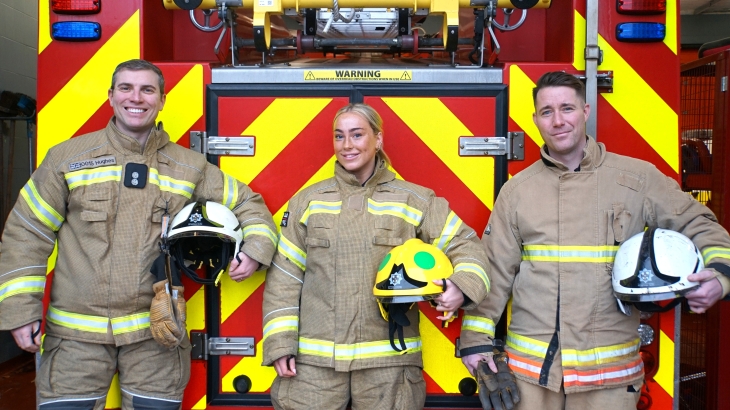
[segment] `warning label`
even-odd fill
[[[310,70],[304,72],[304,81],[388,81],[392,82],[397,81],[412,81],[412,70]]]

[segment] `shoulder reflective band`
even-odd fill
[[[368,212],[375,215],[389,215],[400,218],[409,223],[415,226],[419,226],[423,216],[421,211],[415,208],[411,207],[404,203],[392,202],[377,202],[370,198],[368,200]]]
[[[627,42],[660,42],[664,40],[666,32],[666,26],[660,23],[640,22],[632,23],[621,23],[616,26],[616,37],[618,41]]]
[[[95,41],[100,39],[101,35],[101,27],[99,23],[93,22],[69,21],[53,23],[51,31],[52,38],[56,40],[69,41]]]

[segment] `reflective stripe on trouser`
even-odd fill
[[[536,409],[547,410],[573,410],[596,409],[629,410],[635,410],[640,396],[641,384],[629,389],[629,386],[622,386],[614,388],[600,389],[583,392],[565,394],[563,388],[558,392],[527,382],[518,379],[517,383],[521,400],[514,410],[532,410]]]
[[[190,344],[187,336],[179,348],[169,350],[152,339],[118,347],[114,345],[88,343],[64,339],[46,335],[43,344],[43,353],[36,377],[36,384],[41,404],[63,402],[74,400],[98,400],[96,409],[103,409],[107,393],[115,372],[119,369],[119,383],[124,395],[155,399],[179,404],[190,375]]]
[[[296,362],[297,377],[287,378],[276,377],[271,389],[272,404],[276,410],[322,409],[331,410],[339,409],[344,410],[351,398],[351,410],[403,410],[422,409],[425,403],[426,389],[421,368],[414,366],[397,366],[366,369],[347,372],[336,372],[333,368],[319,367]]]

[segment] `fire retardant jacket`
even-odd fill
[[[709,209],[681,190],[675,180],[664,175],[650,163],[606,152],[604,145],[589,138],[578,171],[570,170],[541,150],[542,158],[507,182],[499,194],[482,240],[487,252],[492,271],[492,289],[488,298],[462,322],[461,355],[483,352],[494,337],[494,324],[499,320],[508,301],[512,297],[512,314],[506,339],[509,364],[519,379],[558,391],[562,384],[566,393],[637,384],[643,379],[643,364],[639,354],[640,343],[638,335],[639,313],[636,308],[630,317],[619,311],[612,289],[612,264],[619,244],[648,227],[657,227],[678,231],[692,239],[702,253],[706,265],[725,275],[730,275],[730,238]]]
[[[418,332],[419,314],[416,305],[407,312],[411,325],[404,328],[405,354],[400,354],[391,347],[387,323],[382,317],[372,290],[379,265],[390,250],[414,237],[442,249],[454,266],[454,272],[450,278],[471,301],[464,308],[472,308],[485,298],[489,288],[486,256],[475,232],[449,209],[447,201],[426,188],[400,180],[379,159],[374,175],[363,185],[339,164],[335,164],[335,176],[305,189],[292,198],[282,223],[279,245],[266,279],[263,310],[264,365],[269,365],[282,356],[295,355],[297,362],[344,371],[391,366],[413,365],[422,367],[421,340]]]
[[[160,253],[161,222],[166,210],[172,217],[188,203],[199,199],[219,202],[232,209],[243,225],[245,241],[241,251],[267,267],[276,248],[275,224],[261,197],[246,186],[207,162],[204,156],[171,142],[161,125],[153,129],[143,150],[137,140],[121,133],[111,120],[105,129],[75,138],[51,148],[43,162],[24,187],[8,219],[3,236],[4,247],[0,259],[0,329],[14,329],[42,318],[42,299],[46,280],[47,262],[56,242],[58,246],[45,330],[48,335],[85,342],[124,345],[150,339],[149,314],[154,277],[149,273],[152,262]]]

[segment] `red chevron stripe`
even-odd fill
[[[263,330],[261,320],[263,316],[262,309],[264,286],[262,285],[257,288],[242,305],[237,308],[220,326],[220,337],[240,337],[244,335],[247,337],[253,337],[257,342],[261,340],[263,336]],[[241,357],[235,356],[221,356],[220,365],[220,379],[227,374],[241,361]]]
[[[426,390],[429,395],[432,394],[445,394],[445,391],[427,374],[424,370],[423,375],[424,379],[426,383]]]
[[[98,22],[102,23],[101,39],[94,42],[67,42],[54,40],[43,50],[38,59],[38,86],[37,93],[38,111],[40,111],[97,52],[138,9],[134,1],[114,1],[112,2],[105,2],[99,14],[86,16],[66,15],[60,15],[50,12],[50,24],[61,21],[87,21]],[[108,78],[111,85],[111,73],[102,73]]]
[[[277,212],[334,154],[331,131],[332,121],[337,110],[348,103],[345,97],[339,97],[333,99],[302,131],[295,139],[290,142],[272,162],[252,180],[250,186],[253,190],[262,194],[266,199],[267,205],[272,213]]]
[[[489,210],[476,196],[431,149],[427,147],[419,137],[378,97],[367,97],[365,102],[375,108],[384,120],[384,136],[388,153],[397,172],[407,181],[422,185],[434,190],[436,194],[449,200],[450,207],[457,213],[466,224],[475,229],[477,233],[481,233],[486,225],[490,214]]]

